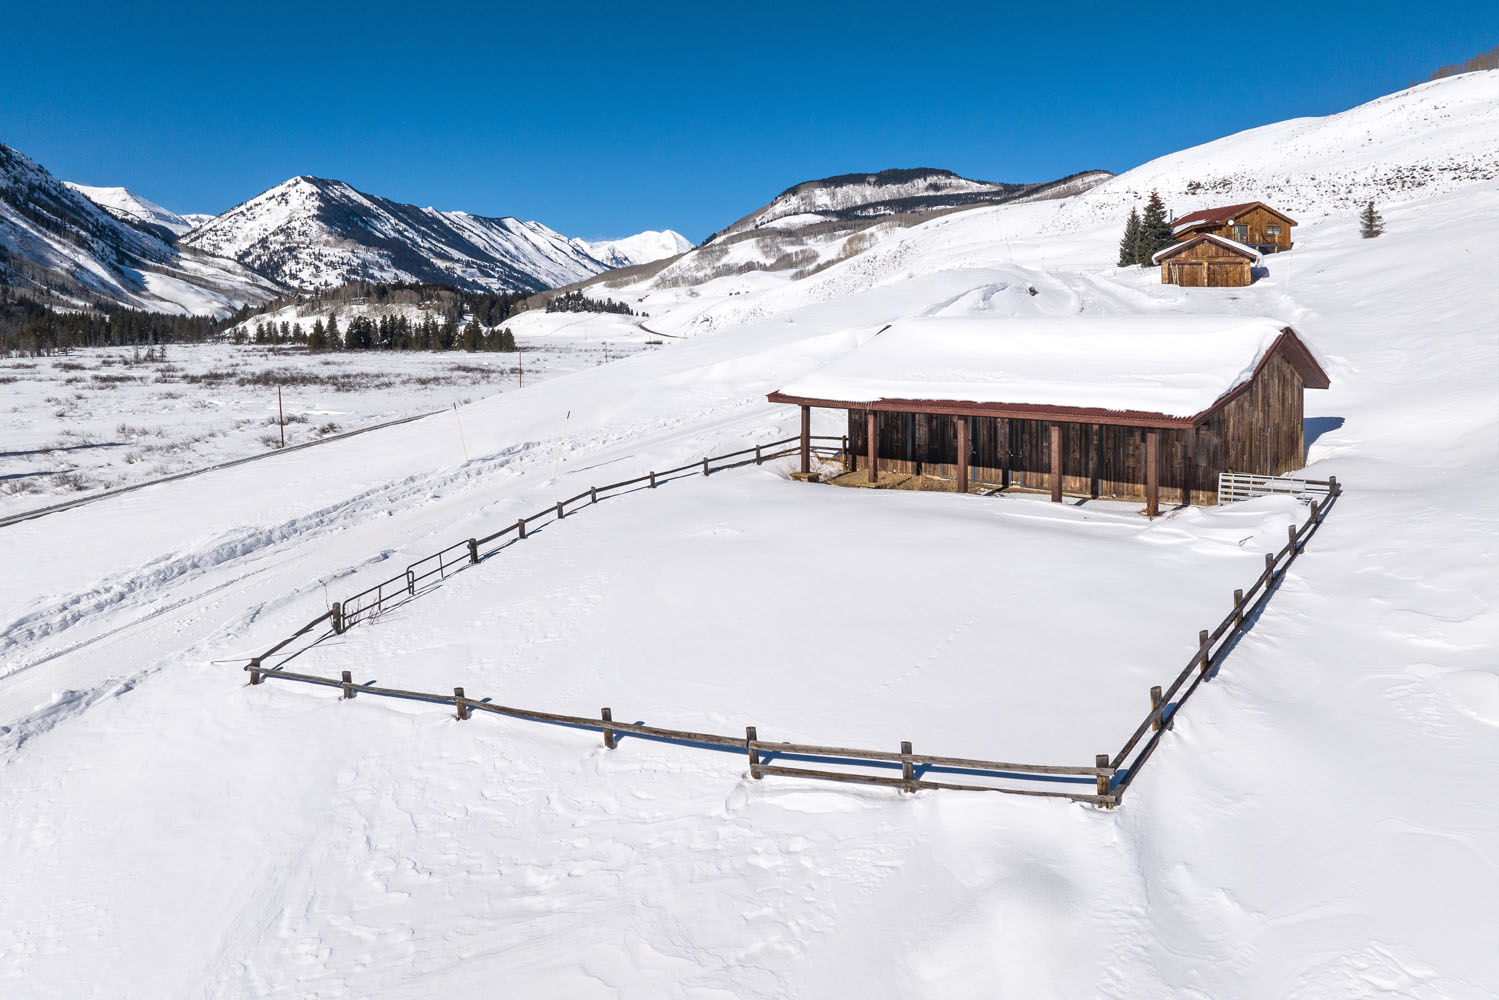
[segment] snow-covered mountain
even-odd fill
[[[214,218],[184,238],[186,244],[212,254],[232,258],[290,287],[307,288],[337,285],[351,281],[414,281],[444,283],[475,291],[536,291],[573,282],[607,269],[608,265],[542,223],[423,208],[364,193],[341,181],[299,175]]]
[[[692,242],[673,230],[648,230],[632,236],[614,240],[588,241],[574,238],[571,242],[585,253],[602,262],[612,269],[648,263],[681,254],[693,248]]]
[[[870,174],[848,174],[800,183],[781,193],[766,206],[728,226],[719,236],[772,226],[792,229],[821,222],[872,219],[904,213],[926,213],[962,206],[974,206],[1076,194],[1113,176],[1106,171],[1089,171],[1051,182],[1035,184],[994,183],[963,178],[947,170],[928,168],[886,170]]]
[[[171,234],[145,222],[127,224],[51,174],[32,159],[0,143],[0,283],[44,303],[73,308],[103,304],[174,313],[227,314],[242,305],[267,301],[282,289],[269,280],[236,263],[170,243]]]
[[[175,238],[190,232],[198,224],[189,217],[177,214],[123,187],[95,187],[69,182],[64,182],[68,187],[81,194],[119,219],[138,228],[158,226],[170,233]],[[205,220],[213,217],[199,215],[194,218]]]

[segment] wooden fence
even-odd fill
[[[1332,490],[1332,483],[1336,480],[1322,480],[1241,473],[1225,472],[1219,474],[1218,503],[1229,503],[1269,495],[1288,495],[1303,499],[1319,496],[1327,496]]]
[[[341,689],[344,700],[364,694],[452,705],[457,720],[466,721],[478,712],[601,732],[604,747],[614,750],[620,734],[746,755],[750,776],[758,781],[767,775],[892,787],[911,793],[923,789],[959,789],[1067,799],[1110,808],[1117,805],[1174,720],[1181,707],[1214,670],[1263,609],[1285,573],[1342,493],[1334,477],[1323,502],[1313,499],[1304,525],[1289,524],[1287,545],[1265,558],[1265,569],[1247,591],[1235,589],[1232,608],[1216,628],[1199,632],[1197,651],[1167,689],[1150,688],[1150,711],[1116,755],[1097,754],[1092,765],[1040,765],[914,753],[910,742],[901,742],[899,752],[760,740],[756,726],[748,726],[743,737],[615,721],[608,706],[595,718],[514,707],[468,696],[460,686],[450,695],[360,684],[345,670],[338,679],[287,671],[266,661],[327,622],[336,635],[419,593],[423,589],[498,552],[505,537],[525,538],[528,523],[566,518],[570,506],[595,503],[611,494],[643,486],[654,488],[674,476],[703,475],[800,453],[800,439],[793,438],[753,447],[586,491],[486,536],[465,539],[408,565],[405,572],[335,604],[326,612],[244,665],[253,686],[270,677]],[[840,450],[813,446],[817,454],[846,456],[847,439],[817,435],[812,441],[840,441]]]

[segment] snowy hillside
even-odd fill
[[[188,217],[179,215],[138,195],[124,187],[93,187],[65,181],[68,187],[81,194],[121,220],[138,228],[161,227],[174,236],[183,236],[198,225]],[[191,217],[203,220],[212,216],[200,216]]]
[[[1254,200],[1266,201],[1300,222],[1355,211],[1372,199],[1381,203],[1460,190],[1474,182],[1499,178],[1499,154],[1491,140],[1499,118],[1499,78],[1490,72],[1463,75],[1421,85],[1380,98],[1347,111],[1319,118],[1302,118],[1268,125],[1153,160],[1095,187],[1080,198],[1069,201],[1061,215],[1067,229],[1125,217],[1131,205],[1141,204],[1157,188],[1174,214],[1183,216],[1194,209]]]
[[[14,149],[0,143],[0,271],[0,282],[45,302],[71,307],[105,304],[173,313],[228,314],[246,303],[266,302],[281,290],[274,283],[236,263],[187,247],[175,246],[150,229],[124,223]]]
[[[327,287],[353,281],[445,282],[467,290],[532,291],[567,284],[607,269],[604,264],[566,238],[539,223],[415,207],[360,192],[340,181],[303,176],[287,181],[230,210],[192,232],[183,243],[237,261],[288,286],[299,288]]]
[[[1259,182],[1240,135],[1153,162],[1068,201],[984,207],[869,233],[869,244],[813,271],[751,269],[678,285],[640,276],[611,290],[644,310],[661,346],[408,424],[2,528],[8,558],[28,572],[0,574],[0,986],[5,996],[484,996],[619,997],[1120,998],[1488,1000],[1499,993],[1493,946],[1499,828],[1491,787],[1499,766],[1499,455],[1498,230],[1499,117],[1479,99],[1499,84],[1499,72],[1446,79],[1297,129],[1310,156],[1305,178],[1271,154]],[[287,683],[245,684],[244,662],[340,600],[431,554],[596,486],[796,433],[799,413],[764,399],[905,318],[1090,316],[1283,318],[1326,360],[1332,388],[1306,395],[1309,474],[1338,477],[1346,492],[1261,613],[1181,714],[1117,811],[986,793],[897,792],[748,776],[745,756],[626,736],[606,751],[594,733],[485,715],[461,722],[442,706]],[[626,720],[797,740],[1090,763],[1148,710],[1148,688],[1179,668],[1304,508],[1287,496],[1143,519],[1137,505],[841,489],[792,481],[785,463],[680,479],[587,506],[286,666],[528,707]],[[1303,224],[1251,287],[1164,287],[1153,270],[1114,267],[1122,206],[1174,178],[1233,177],[1233,200],[1264,195]],[[1378,189],[1387,234],[1364,241],[1337,176]],[[613,336],[628,316],[525,313],[565,337]],[[1426,162],[1434,180],[1403,188],[1385,179]],[[842,413],[817,411],[814,433],[842,434]]]
[[[648,230],[632,236],[619,239],[592,242],[576,239],[570,241],[586,254],[612,268],[626,267],[653,262],[680,254],[692,249],[693,244],[680,234],[671,230],[659,231]]]

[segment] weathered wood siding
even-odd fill
[[[1233,225],[1202,226],[1177,235],[1178,242],[1203,233],[1210,233],[1253,246],[1273,246],[1280,250],[1290,249],[1292,245],[1290,222],[1286,218],[1257,205],[1234,218],[1233,224],[1247,226],[1247,234],[1242,238],[1236,236]],[[1271,234],[1268,229],[1273,226],[1280,226],[1279,234]]]
[[[1302,378],[1296,368],[1277,353],[1248,388],[1196,429],[1161,429],[1160,476],[1163,502],[1215,504],[1218,472],[1233,471],[1279,475],[1300,469],[1304,463]],[[1062,427],[1063,489],[1069,493],[1097,497],[1144,500],[1147,429],[1104,424],[1063,422]],[[1050,487],[1050,421],[970,417],[970,481],[987,486]],[[956,478],[956,418],[945,414],[879,413],[877,417],[881,466],[883,470]],[[855,468],[867,468],[864,410],[848,410],[848,435]]]
[[[1193,287],[1245,287],[1253,281],[1251,262],[1247,258],[1229,251],[1207,240],[1164,259],[1160,264],[1162,283]]]

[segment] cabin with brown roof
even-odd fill
[[[1250,285],[1254,279],[1253,268],[1261,259],[1259,252],[1249,247],[1215,235],[1203,233],[1163,249],[1153,255],[1152,260],[1161,266],[1161,283],[1190,287],[1242,287]]]
[[[1180,242],[1205,234],[1214,235],[1252,248],[1261,253],[1273,253],[1292,248],[1290,229],[1298,224],[1286,215],[1260,201],[1199,210],[1171,222],[1173,237]]]
[[[801,406],[802,474],[810,474],[810,415],[813,407],[847,411],[844,483],[892,486],[912,476],[953,479],[956,491],[1042,490],[1059,503],[1064,496],[1142,500],[1153,517],[1163,499],[1184,504],[1216,504],[1219,472],[1283,475],[1304,466],[1304,389],[1328,388],[1330,380],[1310,349],[1291,328],[1267,318],[1199,315],[988,319],[976,317],[909,319],[891,323],[866,343],[768,396],[770,402]]]

